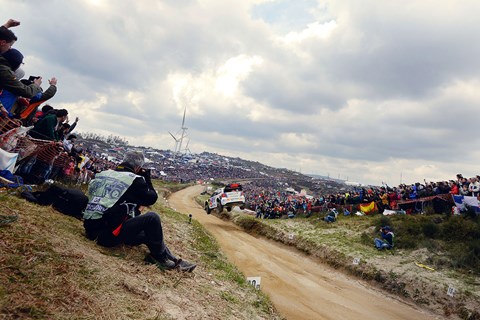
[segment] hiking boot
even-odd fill
[[[179,264],[178,267],[179,271],[186,272],[191,272],[196,268],[196,264],[191,263],[182,260]]]
[[[157,259],[152,256],[150,254],[145,257],[145,261],[156,265],[162,270],[172,270],[176,268],[176,263],[166,258],[164,259]]]
[[[171,270],[175,269],[176,265],[174,262],[168,259],[163,260],[165,261],[158,261],[157,264],[158,267],[164,270]]]

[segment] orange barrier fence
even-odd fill
[[[64,150],[61,143],[48,140],[35,139],[28,136],[25,134],[28,132],[29,128],[22,127],[20,122],[7,118],[0,118],[0,148],[8,152],[14,153],[18,153],[17,163],[29,157],[36,156],[38,160],[40,160],[46,163],[52,163]]]
[[[440,199],[449,202],[453,202],[451,194],[438,194],[440,195],[429,196],[416,199],[400,200],[397,201],[397,208],[393,209],[398,209],[400,205],[405,204],[412,204],[422,202],[420,203],[431,201],[435,199]]]

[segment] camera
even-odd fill
[[[146,168],[141,168],[140,172],[139,173],[140,176],[146,177],[150,177],[151,175],[151,170]]]

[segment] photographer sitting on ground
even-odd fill
[[[383,250],[384,248],[388,249],[392,249],[394,245],[393,241],[394,239],[394,235],[389,226],[385,226],[380,229],[382,239],[375,238],[374,243],[375,243],[375,247],[379,250]]]
[[[127,152],[123,161],[115,170],[108,170],[98,173],[90,183],[88,189],[89,202],[83,216],[87,237],[91,240],[96,240],[98,244],[108,247],[124,244],[133,246],[142,244],[146,244],[150,252],[146,259],[164,269],[170,270],[176,268],[182,271],[191,272],[196,266],[174,256],[165,245],[160,217],[156,212],[141,213],[139,207],[152,205],[157,201],[158,196],[152,185],[149,170],[142,169],[144,162],[143,154],[135,152]]]

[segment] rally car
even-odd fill
[[[227,211],[231,211],[233,207],[238,206],[243,210],[245,207],[245,197],[241,185],[237,183],[233,183],[225,186],[216,190],[215,191],[208,200],[205,201],[204,208],[208,215],[214,209],[216,209],[218,213],[222,212],[225,207]]]

